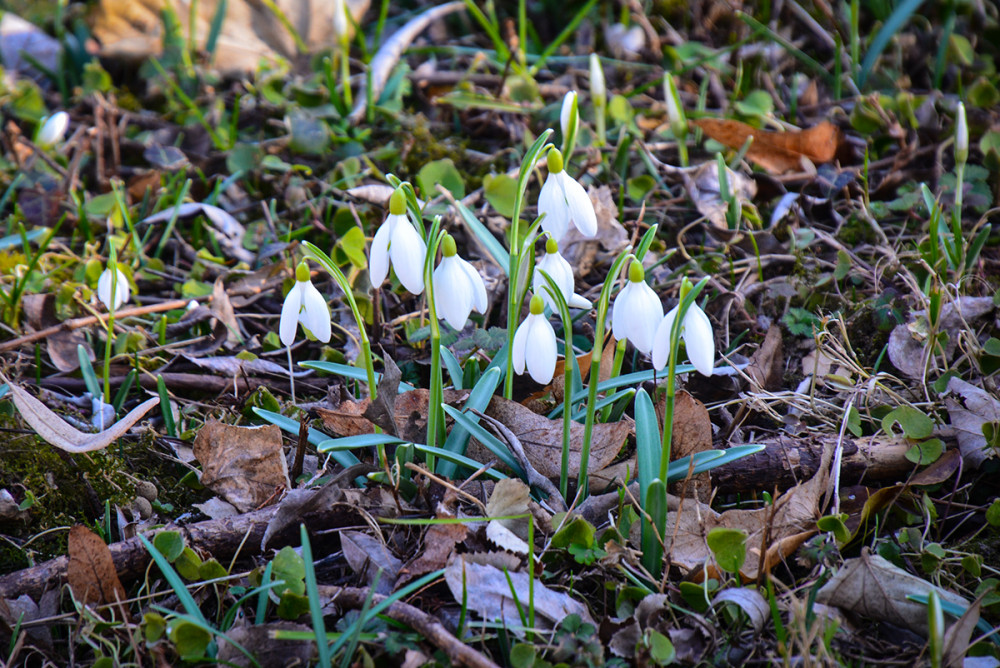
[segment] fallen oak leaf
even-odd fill
[[[89,529],[81,525],[75,525],[70,530],[68,540],[69,562],[67,568],[67,580],[76,600],[86,605],[96,605],[120,603],[127,598],[126,593],[117,573],[110,549],[102,539]],[[122,613],[127,615],[126,607],[120,606]]]
[[[782,132],[765,131],[735,120],[702,118],[690,120],[691,124],[702,129],[706,135],[732,149],[740,149],[749,138],[754,137],[745,157],[772,173],[780,174],[786,172],[803,170],[807,160],[814,165],[829,162],[834,159],[841,142],[840,128],[826,120],[806,130],[793,130]]]
[[[8,379],[0,372],[0,380],[8,384],[13,401],[26,422],[43,440],[63,450],[76,454],[103,449],[127,433],[129,429],[151,409],[159,403],[159,397],[154,397],[137,406],[124,417],[106,430],[92,434],[81,432],[67,423],[35,397]]]

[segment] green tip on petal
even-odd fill
[[[557,173],[563,171],[564,167],[564,163],[562,154],[560,150],[552,147],[547,155],[547,160],[548,168],[550,173]]]
[[[629,268],[629,280],[632,282],[640,282],[644,280],[644,270],[641,263],[637,260],[633,260]]]
[[[445,257],[451,257],[457,255],[457,246],[455,240],[451,235],[446,233],[441,243],[442,255]]]
[[[389,204],[389,210],[391,215],[403,215],[406,211],[406,197],[402,187],[396,189],[390,197]]]
[[[546,254],[554,254],[558,252],[558,243],[555,239],[550,236],[546,242]]]
[[[308,266],[305,261],[301,261],[297,266],[295,272],[296,280],[300,282],[306,282],[310,280],[310,271]]]
[[[541,315],[544,311],[544,302],[540,295],[534,295],[530,301],[529,308],[531,315]]]

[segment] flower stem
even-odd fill
[[[287,359],[289,375],[291,399],[292,405],[296,404],[295,382],[294,378],[292,357],[291,350],[291,346],[286,346]]]
[[[437,312],[433,281],[433,269],[439,247],[446,232],[440,230],[441,221],[440,217],[436,217],[431,227],[424,269],[424,279],[429,319],[431,355],[430,384],[428,406],[426,444],[431,447],[436,447],[444,427],[443,400],[443,378],[440,351],[441,330]],[[434,455],[427,453],[426,463],[428,471],[434,471],[435,463]]]

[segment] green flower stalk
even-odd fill
[[[105,305],[108,310],[107,331],[104,361],[104,402],[109,404],[113,401],[110,391],[110,364],[114,334],[114,320],[117,309],[129,300],[129,288],[128,279],[118,267],[116,250],[113,241],[109,246],[109,257],[107,267],[99,278],[97,292],[99,300]]]
[[[444,436],[443,388],[443,376],[440,352],[441,348],[441,331],[437,307],[439,300],[435,294],[435,288],[442,284],[435,285],[433,267],[435,257],[439,247],[443,246],[446,254],[450,252],[450,256],[446,255],[441,264],[449,257],[456,257],[457,250],[451,236],[440,230],[441,218],[436,217],[431,227],[429,236],[430,242],[424,268],[424,281],[426,288],[429,319],[431,360],[430,365],[430,383],[428,407],[426,444],[430,447],[437,447],[438,440]],[[435,457],[428,453],[426,463],[429,470],[435,470]],[[446,239],[451,241],[442,243]]]
[[[555,309],[562,321],[564,346],[563,425],[560,477],[560,484],[559,488],[564,500],[568,498],[568,479],[571,425],[573,374],[574,365],[570,357],[574,354],[572,340],[572,320],[565,295],[566,291],[550,274],[541,269],[536,269],[536,274],[545,281],[544,290],[552,303],[556,305]],[[537,294],[532,300],[539,298]],[[541,294],[536,286],[535,290]],[[552,244],[556,243],[549,239]]]

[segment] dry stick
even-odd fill
[[[85,316],[79,318],[71,319],[50,327],[30,333],[10,341],[0,343],[0,353],[12,350],[22,345],[46,338],[63,331],[71,331],[96,324],[103,319],[99,316]],[[191,300],[180,299],[164,302],[157,304],[126,309],[116,312],[116,318],[118,319],[155,313],[171,310],[185,308]],[[209,301],[211,297],[205,297],[201,300]]]
[[[418,632],[428,641],[446,653],[452,663],[474,668],[500,668],[492,660],[459,640],[448,631],[438,619],[407,603],[396,601],[381,613],[412,628]],[[342,587],[319,585],[318,590],[321,597],[329,599],[344,608],[359,609],[367,604],[372,605],[382,602],[386,596],[371,593],[369,588]]]

